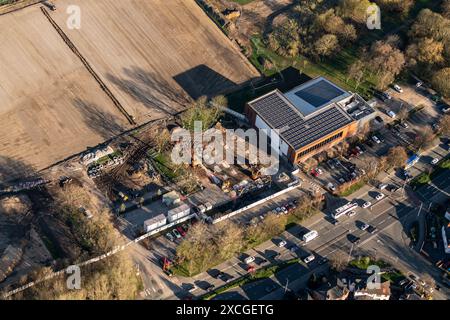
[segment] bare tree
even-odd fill
[[[394,168],[404,166],[408,158],[406,151],[402,146],[397,146],[390,148],[388,153],[387,160],[387,165]]]
[[[436,136],[431,127],[427,126],[422,130],[420,131],[416,131],[417,136],[414,142],[414,146],[419,150],[421,150],[429,148],[436,137]]]
[[[443,116],[440,121],[441,133],[446,136],[450,136],[450,115],[448,114],[447,114]]]
[[[331,269],[332,269],[337,272],[341,272],[346,269],[347,263],[347,257],[342,253],[339,252],[330,257],[330,261],[329,259]]]

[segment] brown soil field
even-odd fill
[[[212,96],[235,88],[251,79],[260,76],[255,69],[193,0],[120,0],[61,0],[57,2],[59,9],[50,14],[94,68],[128,112],[140,123],[178,112],[184,109],[189,97],[196,98],[202,95]],[[81,29],[69,30],[66,21],[68,16],[65,9],[68,5],[77,5],[81,10]]]
[[[258,77],[258,73],[196,4],[193,0],[55,0],[57,10],[48,12],[130,115],[131,114],[139,124],[184,110],[187,100],[204,95],[212,96],[231,90],[253,78]],[[125,117],[121,114],[74,53],[68,47],[41,11],[39,4],[0,16],[0,102],[0,182],[29,174],[98,144],[130,127]],[[69,16],[66,10],[68,5],[78,5],[81,10],[81,29],[70,30],[65,23]]]

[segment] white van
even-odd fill
[[[303,235],[302,240],[306,243],[314,239],[318,236],[318,232],[315,230],[313,230]]]

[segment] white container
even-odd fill
[[[158,215],[145,221],[144,222],[144,230],[145,232],[149,232],[154,230],[167,224],[167,219],[165,215],[164,214],[160,214]]]
[[[189,205],[185,204],[180,205],[180,206],[168,211],[167,214],[167,218],[170,223],[187,216],[190,214],[190,209]]]

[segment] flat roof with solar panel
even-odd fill
[[[331,104],[347,98],[352,95],[326,79],[322,77],[314,79],[287,92],[284,95],[305,117]]]
[[[338,87],[324,78],[320,77],[312,80],[284,94],[277,90],[268,93],[248,103],[248,104],[256,113],[264,121],[273,129],[280,129],[280,135],[282,139],[294,149],[297,150],[312,143],[317,140],[332,133],[354,121],[336,102],[340,102],[352,96],[351,94]]]

